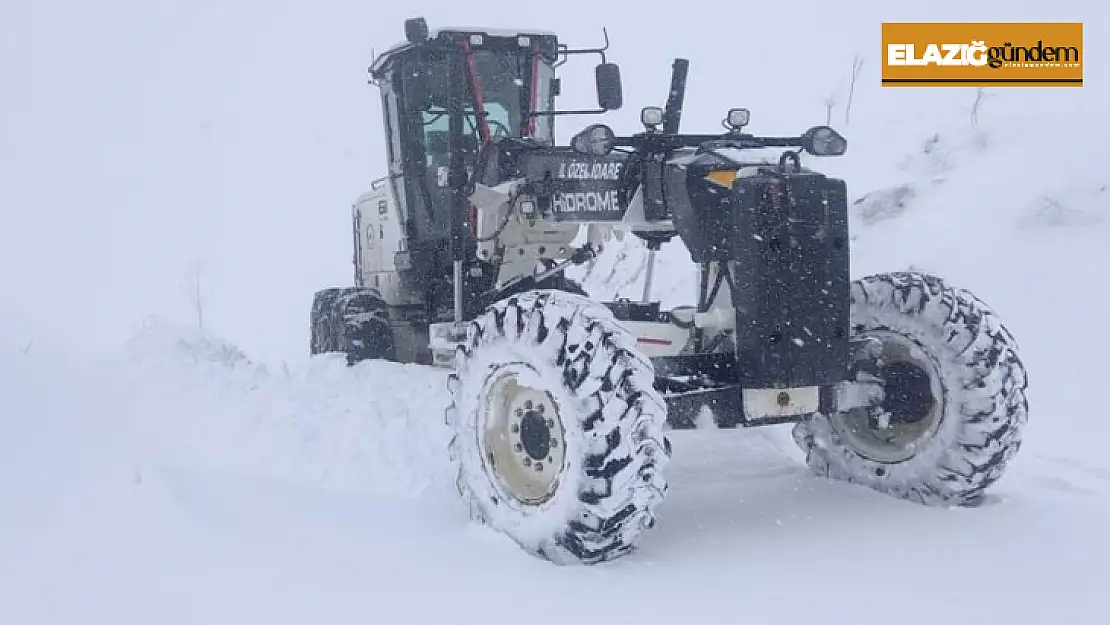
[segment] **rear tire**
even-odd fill
[[[315,293],[312,304],[310,316],[310,354],[314,355],[322,353],[337,351],[332,318],[336,300],[342,292],[342,288],[333,287],[320,290]]]
[[[655,523],[655,510],[667,492],[666,468],[671,454],[663,432],[667,407],[653,386],[654,372],[651,362],[637,351],[634,338],[617,323],[608,309],[584,297],[552,290],[533,290],[498,301],[468,325],[466,341],[457,349],[454,372],[448,377],[452,400],[445,417],[454,434],[449,451],[458,471],[457,487],[473,518],[514,539],[526,552],[558,564],[591,564],[614,559],[632,551],[641,534]]]
[[[860,379],[871,374],[879,379],[885,395],[880,405],[821,416],[796,424],[793,434],[796,442],[807,454],[807,463],[818,475],[859,484],[893,496],[932,505],[977,505],[991,485],[999,480],[1020,446],[1028,414],[1026,370],[1018,355],[1016,341],[992,310],[970,292],[952,287],[935,277],[916,273],[895,273],[870,276],[853,282],[851,292],[852,338],[872,338],[871,352],[861,351],[856,364]]]
[[[393,334],[389,324],[388,307],[375,289],[360,287],[322,289],[315,294],[311,311],[311,328],[310,351],[312,355],[335,352],[345,353],[349,365],[372,359],[394,360],[396,356]]]

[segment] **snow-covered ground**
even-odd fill
[[[712,129],[725,107],[751,103],[754,130],[782,134],[825,120],[822,101],[855,54],[877,51],[878,22],[905,19],[1079,19],[1087,22],[1088,80],[1084,88],[992,90],[975,128],[968,121],[972,90],[880,89],[873,57],[857,86],[848,135],[850,155],[822,165],[848,178],[854,201],[854,274],[913,267],[942,275],[986,298],[1017,334],[1029,372],[1030,421],[1024,446],[988,505],[974,510],[935,510],[808,475],[785,428],[675,433],[671,492],[639,552],[606,566],[560,568],[526,556],[508,540],[471,523],[454,496],[446,452],[444,373],[423,367],[305,357],[310,290],[348,275],[346,204],[381,167],[378,111],[360,73],[365,49],[392,44],[408,11],[443,22],[516,24],[505,8],[381,8],[349,1],[293,8],[291,4],[166,2],[58,7],[49,2],[0,5],[0,212],[0,623],[47,625],[449,623],[922,623],[1103,623],[1102,587],[1110,571],[1110,424],[1098,399],[1110,346],[1103,272],[1110,262],[1110,152],[1105,143],[1105,9],[1097,1],[958,12],[807,2],[740,11],[740,23],[781,20],[805,6],[820,24],[789,29],[789,38],[752,27],[738,51],[779,50],[785,57],[751,71],[759,80],[729,88],[706,83],[729,62],[711,42],[728,28],[693,15],[674,15],[675,39],[664,45],[617,21],[615,7],[524,19],[591,43],[606,23],[625,74],[627,109],[615,124],[630,127],[638,104],[661,99],[670,56],[684,55],[694,62],[686,109],[690,129]],[[613,244],[585,277],[592,294],[638,296],[644,249],[628,239]],[[680,246],[671,244],[659,256],[657,293],[669,304],[688,300],[690,266]],[[198,333],[180,276],[197,257],[205,262],[206,334]],[[819,55],[783,47],[808,36],[832,51]],[[769,82],[792,63],[811,84]]]

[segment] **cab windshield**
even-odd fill
[[[545,141],[551,140],[551,116],[534,117],[529,114],[534,111],[550,111],[553,105],[551,83],[555,73],[550,63],[536,55],[516,51],[476,50],[469,54],[468,85],[472,91],[464,99],[464,146],[505,137],[530,137]],[[428,92],[427,106],[420,110],[426,148],[443,147],[448,128],[447,101],[450,95],[446,72],[446,58],[422,72]]]
[[[465,54],[466,77],[463,81],[466,93],[452,93],[450,75],[451,53],[436,53],[411,58],[401,69],[402,100],[407,120],[407,158],[423,165],[422,183],[416,195],[422,197],[427,211],[425,224],[438,234],[446,231],[450,193],[448,178],[451,154],[449,102],[454,99],[462,104],[462,133],[454,139],[468,170],[472,171],[479,152],[486,143],[509,137],[529,137],[550,143],[553,139],[552,116],[531,116],[531,111],[549,111],[553,105],[551,83],[554,73],[549,61],[525,49],[505,47],[474,49]]]

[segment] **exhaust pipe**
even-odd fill
[[[687,59],[676,58],[673,63],[670,89],[665,107],[662,128],[664,133],[673,134],[678,134],[684,100],[689,63]]]

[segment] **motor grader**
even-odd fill
[[[353,205],[354,284],[317,291],[311,309],[311,353],[341,352],[352,366],[371,358],[447,367],[451,400],[445,411],[459,492],[476,519],[513,538],[525,551],[557,563],[596,563],[627,554],[652,525],[668,489],[669,432],[702,424],[707,410],[718,429],[792,423],[794,437],[814,472],[929,505],[975,505],[1017,452],[1027,417],[1026,376],[1014,339],[993,311],[974,295],[931,275],[902,271],[852,278],[846,181],[820,173],[812,163],[845,154],[848,141],[830,126],[814,126],[795,136],[773,137],[749,133],[750,111],[739,107],[725,111],[722,133],[680,133],[689,61],[676,58],[664,107],[644,106],[639,131],[620,136],[604,123],[590,123],[563,146],[556,141],[555,119],[616,111],[623,105],[619,66],[606,58],[609,45],[572,50],[553,33],[523,30],[429,28],[421,17],[405,23],[406,41],[376,57],[369,73],[381,96],[388,169]],[[642,239],[650,254],[643,300],[597,301],[566,275],[567,268],[591,261],[617,230]],[[699,273],[691,304],[665,309],[652,296],[654,252],[678,236]],[[601,57],[595,68],[597,109],[559,110],[559,65],[588,54]]]

